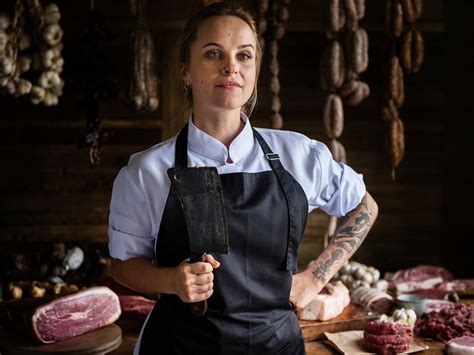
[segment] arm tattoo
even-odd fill
[[[326,250],[321,254],[322,260],[316,260],[316,265],[313,271],[313,275],[317,278],[323,279],[335,273],[334,264],[339,264],[343,260],[347,260],[355,251],[362,242],[368,233],[372,225],[371,218],[367,204],[367,199],[365,195],[360,204],[355,209],[339,219],[337,229]]]

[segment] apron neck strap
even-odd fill
[[[186,124],[182,129],[178,135],[176,140],[175,159],[175,167],[178,169],[188,168],[187,140],[188,136],[188,123],[186,123]]]

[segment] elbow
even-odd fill
[[[120,277],[120,273],[121,265],[122,261],[119,259],[111,258],[111,267],[110,272],[112,277],[115,281],[119,282]]]
[[[368,211],[371,216],[372,222],[373,224],[377,218],[379,210],[379,208],[376,202],[371,195],[367,192],[366,191],[366,195],[367,207]]]

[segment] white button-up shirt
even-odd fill
[[[132,155],[127,166],[123,167],[114,181],[109,216],[109,250],[111,257],[124,260],[134,257],[145,257],[153,261],[157,236],[171,183],[167,175],[167,169],[174,166],[176,136],[144,151]],[[279,154],[282,165],[299,182],[307,197],[309,208],[308,213],[319,207],[330,215],[342,216],[354,209],[361,201],[365,193],[365,187],[362,176],[343,163],[334,161],[326,145],[296,132],[256,128],[274,153]],[[272,170],[258,142],[254,137],[249,119],[243,113],[241,117],[245,124],[243,129],[230,145],[229,152],[224,144],[196,127],[190,118],[188,132],[188,166],[216,166],[219,174],[240,173],[256,173]],[[233,163],[226,163],[228,155]]]

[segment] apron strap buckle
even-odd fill
[[[265,155],[268,160],[279,160],[280,158],[278,154],[274,153],[266,153]]]

